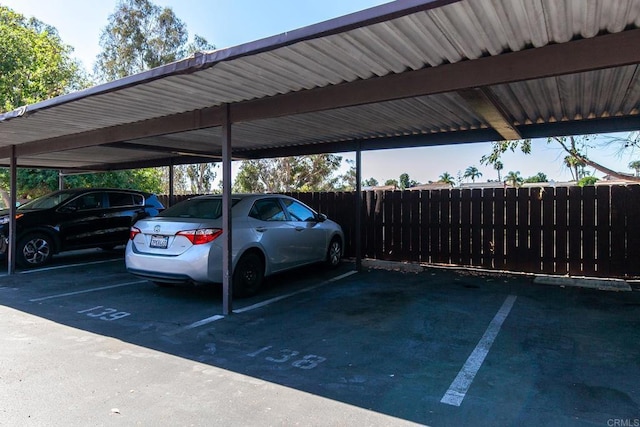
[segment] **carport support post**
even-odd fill
[[[174,161],[172,157],[170,160],[168,175],[169,175],[169,196],[168,205],[171,206],[174,204]]]
[[[15,273],[16,231],[16,218],[17,184],[16,145],[11,145],[10,172],[10,184],[9,229],[8,256],[7,260],[8,270],[8,274],[11,275]]]
[[[362,244],[361,239],[362,207],[361,164],[361,142],[358,142],[358,146],[356,152],[356,197],[355,204],[356,202],[355,211],[356,216],[355,233],[355,261],[356,271],[360,272],[362,269],[362,259],[361,250]]]
[[[231,205],[231,153],[232,149],[231,138],[231,132],[230,109],[228,104],[225,104],[221,127],[222,145],[222,180],[223,184],[222,211],[222,227],[224,231],[222,237],[223,253],[222,257],[223,287],[223,314],[228,315],[232,313],[232,232]]]

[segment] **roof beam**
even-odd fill
[[[387,101],[392,100],[488,86],[627,65],[640,64],[640,28],[628,31],[494,56],[374,78],[231,104],[231,122],[236,123]],[[223,112],[219,106],[204,109],[66,136],[16,145],[16,155],[20,157],[50,152],[55,146],[55,152],[198,129],[220,126]],[[8,147],[2,147],[0,151],[0,158],[9,158]]]
[[[477,114],[484,118],[487,123],[498,132],[504,140],[515,140],[522,139],[522,137],[516,128],[512,124],[513,121],[506,112],[506,110],[494,96],[488,88],[478,88],[474,89],[466,89],[457,92],[470,106]]]

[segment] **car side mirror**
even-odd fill
[[[320,213],[319,212],[316,216],[316,220],[319,222],[323,222],[327,220],[327,215]]]

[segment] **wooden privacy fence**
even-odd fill
[[[609,277],[631,277],[640,275],[640,185],[618,186],[601,185],[584,187],[493,188],[407,191],[362,192],[362,256],[373,259],[482,267],[490,269],[552,274]],[[288,193],[341,224],[345,232],[347,256],[355,256],[355,229],[356,225],[355,192],[305,193]]]
[[[618,186],[558,187],[468,189],[370,192],[363,192],[362,223],[362,253],[364,257],[386,260],[447,264],[536,273],[609,277],[630,277],[640,275],[640,185]],[[348,255],[354,255],[355,193],[293,193],[292,195],[333,218],[343,226],[347,235]]]

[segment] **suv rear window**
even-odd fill
[[[113,192],[108,194],[109,198],[109,206],[112,207],[137,206],[144,206],[144,200],[143,196],[137,194],[125,193]]]

